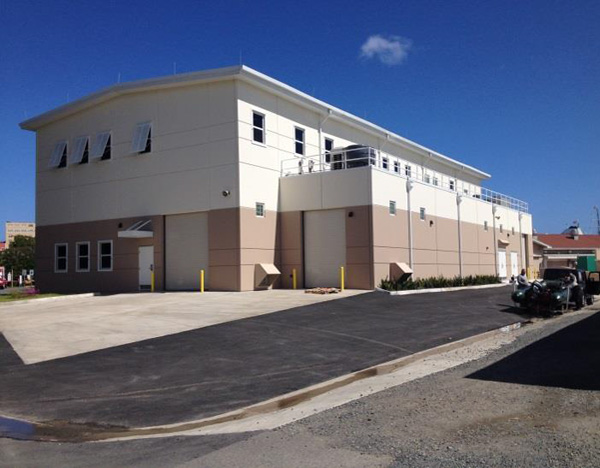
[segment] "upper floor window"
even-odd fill
[[[386,170],[388,170],[389,166],[389,162],[387,157],[382,157],[382,168]]]
[[[71,164],[83,164],[88,163],[89,155],[89,140],[87,136],[82,136],[75,139],[71,156]]]
[[[262,144],[266,144],[265,131],[265,115],[254,111],[253,114],[253,141]]]
[[[449,182],[449,186],[450,190],[454,191],[455,189],[455,181],[452,179],[450,179]]]
[[[435,177],[434,175],[433,180],[433,184],[434,186],[438,186],[439,185],[439,181],[436,175]]]
[[[430,182],[431,184],[431,176],[427,173],[425,173],[424,176],[424,182],[429,184]]]
[[[328,163],[332,162],[331,161],[331,151],[333,150],[334,144],[334,140],[329,138],[325,138],[325,161]]]
[[[142,154],[151,152],[152,147],[151,122],[145,122],[137,125],[134,131],[134,135],[131,149],[133,153],[138,153]]]
[[[92,149],[90,155],[91,158],[94,159],[106,160],[111,159],[111,136],[110,132],[103,132],[96,135]]]
[[[411,166],[407,164],[405,167],[405,176],[410,178],[412,170],[411,171]]]
[[[56,143],[50,159],[48,167],[53,168],[62,168],[66,167],[67,163],[67,146],[68,146],[66,141],[61,141]]]
[[[389,214],[392,215],[396,215],[396,201],[390,200],[389,203]]]
[[[305,130],[301,128],[297,127],[295,127],[295,153],[299,155],[304,155],[305,153]]]
[[[393,164],[394,171],[395,173],[399,173],[400,169],[400,165],[399,161],[395,160]]]
[[[55,244],[55,252],[54,271],[58,273],[63,272],[68,272],[68,244],[64,243]]]

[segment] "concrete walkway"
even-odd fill
[[[347,290],[343,293],[326,295],[305,294],[303,290],[271,290],[236,293],[226,292],[207,292],[202,294],[191,292],[151,294],[126,294],[81,298],[61,298],[51,301],[21,303],[0,305],[0,330],[24,363],[30,364],[113,347],[241,319],[351,296],[365,292]]]
[[[403,296],[391,296],[378,293],[361,294],[240,320],[32,365],[23,365],[6,341],[0,343],[0,414],[39,421],[56,419],[133,426],[157,425],[193,420],[230,411],[387,361],[513,323],[521,319],[510,306],[510,287],[485,290]]]

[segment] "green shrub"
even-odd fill
[[[409,279],[403,282],[387,278],[381,280],[379,288],[390,291],[410,290],[453,287],[495,284],[502,282],[497,275],[470,275],[468,276],[458,276],[451,278],[440,276],[427,278]]]

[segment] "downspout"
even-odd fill
[[[493,204],[492,208],[493,220],[493,231],[494,253],[494,257],[495,273],[497,277],[499,275],[498,266],[498,251],[497,246],[496,225],[496,218],[497,206]]]
[[[414,271],[413,252],[413,229],[412,222],[411,199],[411,191],[413,187],[413,180],[409,177],[406,182],[407,198],[408,225],[408,230],[409,252],[409,264],[410,268]]]
[[[526,268],[526,262],[524,261],[523,252],[523,245],[524,239],[523,241],[522,226],[522,220],[523,214],[520,210],[518,214],[519,228],[519,243],[520,251],[521,269]]]
[[[462,246],[462,241],[461,218],[461,212],[460,207],[462,200],[462,195],[457,192],[456,201],[457,205],[458,235],[458,242],[459,264],[459,276],[463,278],[463,267]]]
[[[319,143],[319,160],[321,173],[324,169],[324,157],[322,145],[323,145],[322,128],[323,125],[331,116],[333,112],[332,109],[328,109],[328,112],[326,116],[320,120],[319,121],[318,133]]]

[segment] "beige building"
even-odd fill
[[[157,290],[197,289],[203,269],[207,289],[240,291],[268,286],[274,278],[276,287],[290,288],[294,271],[298,286],[337,286],[342,265],[348,288],[373,289],[400,261],[413,267],[415,276],[494,274],[507,277],[532,263],[532,222],[526,203],[482,187],[489,175],[309,96],[244,65],[115,85],[21,123],[22,128],[37,132],[36,221],[38,225],[37,284],[43,290],[70,291],[128,291],[148,288],[153,270]]]
[[[36,229],[35,223],[27,222],[15,222],[7,221],[5,224],[5,236],[6,248],[8,248],[13,240],[15,236],[20,235],[32,237],[35,237]]]

